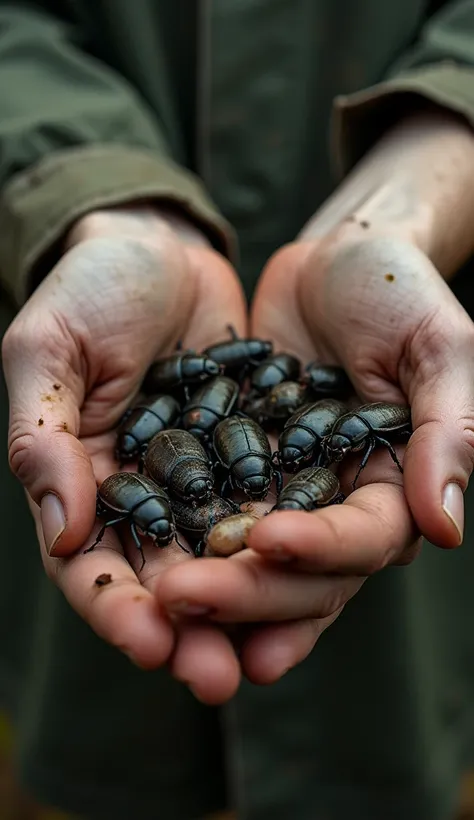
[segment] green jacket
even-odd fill
[[[61,240],[70,224],[89,209],[145,197],[179,204],[223,252],[235,258],[249,294],[265,260],[280,245],[292,239],[342,176],[400,113],[428,99],[455,110],[474,123],[474,0],[396,0],[200,0],[53,0],[42,2],[0,2],[0,279],[4,295],[0,303],[1,330],[61,252]],[[450,820],[460,770],[474,760],[474,649],[470,629],[474,619],[472,521],[468,508],[465,548],[449,556],[428,546],[410,569],[390,569],[368,582],[306,662],[270,689],[244,685],[232,704],[221,710],[203,707],[163,671],[145,675],[93,635],[44,576],[21,488],[8,472],[6,455],[7,399],[3,384],[0,399],[1,448],[0,697],[16,721],[22,782],[42,800],[92,818],[193,820],[231,800],[244,820]]]

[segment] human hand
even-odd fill
[[[357,489],[342,505],[308,513],[279,512],[270,514],[255,526],[248,537],[249,550],[222,562],[215,558],[213,572],[200,561],[178,573],[171,568],[159,579],[159,598],[171,610],[181,601],[208,608],[211,620],[252,623],[240,655],[243,671],[255,682],[270,682],[307,655],[323,630],[333,621],[369,575],[391,563],[408,564],[419,551],[419,530],[439,546],[454,547],[460,540],[456,526],[442,508],[442,488],[453,479],[465,488],[470,467],[461,433],[463,420],[469,414],[469,374],[472,354],[466,345],[472,324],[428,259],[411,245],[394,238],[354,239],[349,231],[320,242],[298,242],[281,251],[267,264],[253,305],[251,333],[274,340],[276,348],[292,352],[305,363],[313,359],[342,363],[364,401],[384,400],[411,404],[415,431],[404,459],[404,478],[385,451],[376,452],[361,475]],[[356,457],[339,471],[343,492],[349,494],[358,461]],[[403,460],[404,447],[398,447],[398,456]],[[254,626],[270,621],[279,624]]]
[[[158,574],[168,565],[190,559],[174,542],[164,551],[145,544],[146,565],[141,572],[141,558],[124,528],[120,535],[108,529],[100,546],[86,556],[83,549],[92,542],[101,525],[95,523],[97,484],[119,468],[113,457],[115,426],[136,395],[145,372],[153,359],[172,351],[178,340],[198,350],[226,336],[229,322],[242,334],[246,333],[246,308],[239,283],[231,268],[192,227],[165,219],[144,207],[129,211],[98,212],[79,221],[69,236],[67,252],[32,295],[7,332],[3,344],[3,363],[10,401],[9,455],[12,469],[26,489],[37,528],[45,570],[76,610],[103,639],[123,650],[138,664],[150,669],[170,661],[173,675],[185,677],[211,700],[219,699],[219,687],[233,691],[238,683],[238,666],[231,644],[222,631],[207,627],[180,631],[177,643],[171,622],[157,606],[151,591]],[[114,582],[99,588],[94,580],[103,573],[111,575]]]

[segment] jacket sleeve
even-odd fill
[[[214,246],[227,256],[232,255],[234,238],[231,230],[207,196],[198,179],[174,161],[159,122],[133,88],[120,76],[78,47],[73,26],[30,3],[0,1],[0,284],[19,305],[28,297],[32,287],[32,275],[41,260],[53,258],[66,231],[76,219],[93,209],[145,198],[177,204],[206,232]]]
[[[444,107],[462,116],[474,127],[474,0],[452,0],[443,4],[441,9],[427,21],[416,44],[398,60],[381,83],[350,95],[337,97],[334,103],[332,129],[334,156],[337,171],[341,176],[347,173],[387,128],[403,114],[420,106],[420,102],[427,101]]]

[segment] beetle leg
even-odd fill
[[[283,488],[283,478],[281,468],[277,469],[274,469],[274,474],[276,482],[277,495],[279,495],[281,492]]]
[[[401,465],[394,449],[391,443],[387,440],[380,437],[376,435],[375,438],[376,442],[385,446],[388,450],[390,454],[392,459],[398,468],[401,473],[403,473],[403,469]]]
[[[195,545],[194,550],[194,554],[196,558],[202,557],[205,547],[205,541],[202,539]]]
[[[177,536],[177,532],[176,534],[175,532],[174,539],[183,551],[189,554],[190,554],[190,552],[179,540]]]
[[[239,339],[239,337],[235,329],[232,325],[230,325],[230,324],[226,326],[229,333],[233,342]]]
[[[366,466],[369,458],[376,446],[374,440],[371,440],[367,449],[360,464],[355,477],[352,483],[352,489],[354,490],[356,489],[355,485],[361,473]]]
[[[333,501],[332,500],[332,504],[342,504],[346,500],[346,496],[341,492],[339,492],[335,497]]]
[[[230,475],[231,474],[229,474],[224,481],[221,487],[221,496],[224,498],[234,489],[232,479]]]
[[[130,523],[130,530],[135,543],[142,556],[142,564],[139,571],[142,571],[144,567],[146,562],[141,542],[139,536],[137,532],[135,523],[132,520]]]
[[[113,526],[125,520],[126,516],[121,516],[121,517],[109,521],[105,523],[99,532],[97,537],[93,544],[89,548],[85,549],[83,555],[94,550],[94,549],[102,540],[106,530],[108,527]]]
[[[183,385],[183,390],[186,403],[187,402],[189,402],[191,394],[190,395],[190,390],[189,385]]]
[[[238,411],[237,409],[233,415],[242,418],[246,418],[244,419],[252,418],[244,411],[239,409]]]

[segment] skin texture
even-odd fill
[[[461,541],[462,507],[456,502],[457,527],[442,506],[444,489],[449,482],[464,490],[473,466],[473,325],[444,282],[472,250],[471,204],[474,191],[474,140],[469,129],[455,118],[433,111],[399,124],[373,150],[294,243],[275,254],[262,274],[248,327],[240,287],[230,267],[193,232],[143,209],[92,215],[80,222],[69,238],[74,246],[35,292],[8,332],[2,351],[11,404],[10,463],[30,495],[46,570],[76,609],[100,635],[147,669],[164,664],[204,702],[222,703],[234,694],[242,673],[258,684],[271,683],[308,655],[321,633],[333,622],[367,577],[388,564],[408,564],[418,552],[420,531],[442,548],[455,548]],[[81,548],[91,543],[100,525],[94,524],[96,483],[118,468],[112,459],[113,427],[133,396],[150,361],[171,349],[182,333],[184,345],[200,349],[226,336],[225,325],[275,341],[275,346],[308,361],[319,358],[345,367],[363,400],[410,401],[416,430],[404,455],[404,478],[385,453],[376,454],[362,474],[359,487],[343,505],[311,513],[278,512],[261,520],[249,533],[248,548],[228,559],[208,558],[193,562],[176,547],[160,552],[147,545],[145,571],[126,534],[107,533],[102,546],[85,557]],[[67,510],[67,525],[50,558],[45,548],[38,505],[47,491],[61,496]],[[46,398],[57,381],[64,387],[61,409]],[[340,476],[345,493],[356,468],[350,462]],[[115,582],[99,588],[93,582],[100,573],[110,573]]]

